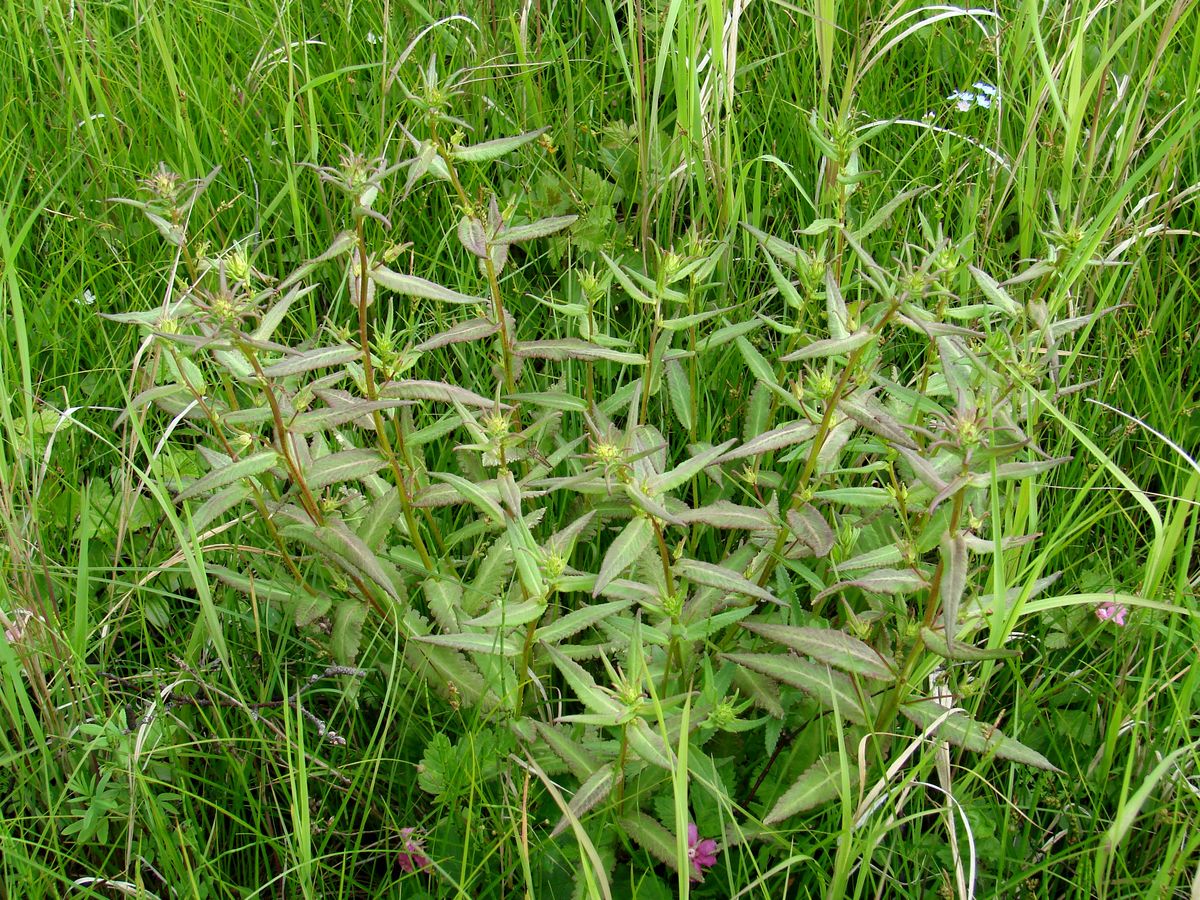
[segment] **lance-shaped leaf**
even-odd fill
[[[488,628],[515,627],[539,620],[547,608],[546,601],[539,599],[531,599],[522,602],[514,603],[502,603],[493,609],[464,623],[466,626]]]
[[[549,126],[510,137],[499,138],[469,146],[453,145],[448,154],[457,161],[479,163],[495,160],[539,138],[549,130]]]
[[[280,460],[279,454],[272,450],[257,453],[234,462],[222,465],[193,482],[178,493],[176,500],[189,499],[223,487],[239,480],[263,474],[278,464]]]
[[[858,724],[866,725],[873,722],[875,710],[869,696],[860,696],[849,677],[828,667],[794,655],[772,654],[724,654],[723,658],[735,664],[759,672],[785,684],[800,688],[830,710],[836,709],[841,716]]]
[[[1016,317],[1021,314],[1022,308],[992,276],[972,264],[967,267],[983,293],[990,303],[1007,315]]]
[[[772,367],[753,345],[744,337],[737,337],[736,344],[751,373],[757,381],[770,385],[779,386]]]
[[[357,398],[343,391],[317,391],[318,396],[327,403],[327,407],[308,411],[296,416],[288,425],[288,430],[294,434],[305,434],[332,429],[352,422],[371,431],[376,428],[371,417],[373,413],[411,405],[411,401],[392,399],[371,401]]]
[[[674,332],[690,328],[730,311],[735,307],[718,308],[692,314],[664,319],[661,323],[662,330]]]
[[[631,838],[655,859],[676,871],[679,865],[676,835],[669,831],[656,821],[640,811],[634,811],[618,818],[617,822],[623,833]]]
[[[749,319],[721,327],[703,339],[697,349],[702,352],[718,348],[741,336],[748,334],[763,326],[763,322],[758,319]]]
[[[916,449],[916,445],[909,433],[881,404],[863,395],[851,395],[841,399],[838,404],[839,410],[867,430],[882,437],[898,447]]]
[[[977,661],[1019,657],[1021,652],[1014,648],[1000,648],[992,649],[980,648],[955,640],[952,646],[948,641],[944,633],[935,631],[923,626],[921,632],[924,645],[931,652],[946,659],[966,661]]]
[[[607,763],[597,769],[581,784],[568,804],[569,812],[562,817],[549,834],[552,840],[568,828],[573,820],[577,821],[609,795],[616,781],[614,763]]]
[[[519,357],[545,359],[560,361],[571,359],[590,361],[606,361],[628,365],[644,365],[646,361],[645,356],[611,349],[579,339],[566,338],[558,339],[515,342],[514,353]]]
[[[698,523],[721,529],[758,530],[774,529],[777,524],[775,519],[764,509],[737,504],[726,500],[719,500],[706,505],[677,514],[677,518],[685,524]]]
[[[283,320],[291,306],[298,300],[303,298],[318,288],[319,284],[312,284],[303,287],[297,286],[292,288],[269,309],[261,318],[257,327],[252,334],[253,339],[261,341],[269,340]]]
[[[611,616],[624,611],[634,602],[630,599],[620,599],[601,603],[586,605],[548,624],[538,627],[535,633],[536,639],[547,644],[556,644],[571,637]]]
[[[378,284],[393,291],[413,297],[454,304],[487,304],[486,299],[463,294],[423,278],[396,272],[383,265],[377,265],[370,271],[370,277]]]
[[[648,722],[641,718],[634,718],[624,733],[631,749],[644,760],[650,764],[669,771],[673,770],[675,762],[674,755],[660,734],[651,728]]]
[[[863,575],[857,578],[840,582],[822,591],[812,599],[814,603],[831,594],[849,587],[856,587],[872,593],[896,594],[913,592],[928,586],[923,576],[911,570],[900,570],[883,568]]]
[[[1072,457],[1066,456],[1044,460],[1040,460],[1024,462],[1014,462],[1004,463],[996,466],[994,473],[995,478],[999,480],[1028,477],[1043,473],[1069,461]],[[992,473],[986,472],[979,473],[980,480],[984,485],[988,484]],[[974,477],[971,483],[975,483]]]
[[[328,367],[344,365],[361,357],[361,349],[351,346],[335,346],[318,348],[299,353],[263,368],[263,376],[270,378],[278,378],[302,373]]]
[[[380,397],[413,400],[436,401],[450,403],[460,403],[466,406],[473,406],[490,410],[498,408],[505,410],[512,408],[505,404],[498,404],[494,401],[463,388],[440,381],[414,380],[388,381],[379,388]]]
[[[554,234],[568,227],[577,220],[578,215],[565,215],[545,218],[525,224],[513,226],[505,226],[493,240],[493,244],[513,244],[533,240]]]
[[[314,550],[323,558],[354,577],[374,583],[393,599],[399,602],[403,600],[398,585],[402,586],[399,574],[391,563],[377,556],[354,534],[342,522],[334,520],[323,526],[316,526],[293,518],[294,524],[287,525],[280,530],[284,537],[299,541]],[[283,508],[277,514],[285,512]]]
[[[960,534],[942,534],[940,541],[940,551],[942,567],[942,575],[940,590],[944,626],[948,637],[952,636],[958,628],[959,607],[966,587],[968,559],[965,538]]]
[[[521,643],[515,639],[491,634],[463,633],[459,634],[435,634],[415,636],[413,640],[475,654],[496,654],[508,657],[519,656],[523,650]]]
[[[862,241],[886,222],[899,207],[910,199],[926,192],[929,188],[919,187],[900,192],[888,202],[879,208],[864,222],[854,229],[853,233],[855,240]]]
[[[566,680],[577,699],[594,712],[611,719],[611,723],[615,724],[625,712],[625,708],[608,693],[600,688],[590,674],[577,663],[563,654],[559,649],[551,645],[545,645],[545,649]]]
[[[479,258],[486,258],[488,245],[487,236],[483,223],[473,215],[466,215],[460,220],[458,228],[458,236],[460,241],[467,250]]]
[[[455,492],[473,504],[486,514],[497,525],[503,525],[505,520],[504,513],[493,493],[498,493],[494,482],[491,483],[492,492],[488,491],[478,484],[455,474],[442,472],[434,472],[429,475],[451,486]]]
[[[816,426],[804,420],[798,420],[767,432],[756,437],[723,455],[717,462],[723,463],[752,456],[756,456],[809,440],[816,434]]]
[[[1016,740],[1005,736],[997,729],[974,720],[964,712],[956,711],[943,721],[936,731],[937,736],[956,746],[978,753],[994,753],[999,757],[1053,771],[1060,771],[1041,754]],[[901,705],[901,712],[919,727],[926,729],[951,709],[932,699]]]
[[[844,763],[837,753],[829,753],[818,758],[787,790],[763,820],[765,825],[774,825],[798,813],[812,809],[839,796],[844,780],[852,786],[858,779],[857,767],[847,759]],[[848,770],[844,774],[843,766]]]
[[[765,250],[778,260],[791,268],[796,268],[801,255],[800,248],[781,239],[768,234],[743,221],[742,226],[757,239]]]
[[[875,340],[877,336],[874,332],[861,330],[842,339],[826,339],[815,341],[800,349],[788,354],[780,359],[784,362],[790,362],[820,358],[837,355],[847,354]]]
[[[355,662],[363,638],[363,628],[367,614],[367,604],[361,601],[352,599],[346,599],[339,603],[334,612],[330,636],[330,650],[334,659],[339,665],[348,666]]]
[[[593,591],[593,596],[599,596],[606,586],[625,571],[641,554],[649,545],[654,535],[653,526],[649,519],[638,514],[629,522],[613,542],[606,553],[601,565]]]
[[[320,458],[313,462],[304,474],[306,483],[311,490],[319,490],[327,486],[348,481],[360,480],[384,467],[388,464],[377,451],[364,449],[352,449],[334,453]]]
[[[685,484],[709,466],[716,464],[718,460],[736,441],[731,439],[719,445],[701,451],[666,473],[652,477],[650,483],[652,490],[658,494],[669,492]]]
[[[600,760],[587,748],[581,743],[570,738],[563,728],[536,720],[525,720],[531,723],[541,741],[565,762],[572,774],[584,782],[602,768]]]
[[[197,534],[202,533],[211,523],[246,499],[250,493],[249,485],[244,481],[238,481],[215,492],[198,507],[194,511],[191,516],[191,524]]]
[[[485,318],[475,318],[456,325],[427,339],[414,347],[417,351],[426,352],[448,345],[485,339],[499,332],[499,324]]]
[[[724,567],[682,557],[673,566],[674,570],[679,576],[695,583],[728,592],[741,594],[780,605],[785,605],[769,591],[738,573]]]
[[[876,569],[893,565],[902,561],[904,553],[897,544],[888,544],[860,554],[837,565],[838,572],[850,572],[867,569]]]
[[[837,538],[832,529],[818,510],[810,504],[804,504],[801,508],[788,510],[786,518],[789,529],[796,540],[816,557],[825,557],[832,549]]]
[[[872,678],[889,681],[895,678],[895,663],[866,643],[839,630],[823,628],[789,626],[754,621],[743,623],[743,628],[842,670]]]
[[[693,412],[694,397],[690,380],[682,365],[676,360],[670,360],[664,363],[664,372],[666,379],[670,404],[673,412],[683,428],[688,434],[692,433],[695,423]]]

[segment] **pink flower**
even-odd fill
[[[403,848],[396,859],[403,872],[410,873],[428,868],[431,864],[429,858],[424,855],[425,851],[423,840],[413,837],[416,828],[403,828],[400,833],[403,843]]]
[[[1098,618],[1103,621],[1110,620],[1118,626],[1124,627],[1126,624],[1125,617],[1128,611],[1126,606],[1109,601],[1104,601],[1095,611]]]
[[[688,824],[688,857],[693,872],[690,880],[695,883],[703,882],[703,870],[712,866],[716,863],[717,842],[712,839],[700,840],[697,826],[693,823]]]

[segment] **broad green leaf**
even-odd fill
[[[794,269],[801,255],[800,248],[783,240],[766,233],[744,221],[742,226],[758,240],[765,250],[781,262]]]
[[[761,383],[756,383],[752,390],[743,425],[742,438],[744,442],[749,441],[768,430],[768,424],[772,409],[772,393],[767,386]]]
[[[741,594],[780,605],[785,605],[769,591],[743,576],[739,573],[723,567],[686,558],[680,558],[673,566],[675,572],[680,576],[694,583],[711,587],[728,592]]]
[[[743,627],[754,633],[842,670],[872,678],[888,681],[895,679],[895,664],[866,643],[839,630],[826,628],[800,627],[759,622],[743,622]]]
[[[792,362],[820,358],[837,355],[847,354],[867,344],[876,339],[877,335],[872,332],[861,330],[855,334],[839,339],[828,339],[818,340],[781,358],[781,362]]]
[[[858,555],[836,565],[838,573],[869,569],[875,569],[894,565],[901,562],[903,558],[903,551],[895,544],[888,544]]]
[[[454,304],[489,305],[486,299],[463,294],[422,278],[396,272],[382,265],[378,265],[371,270],[370,277],[378,284],[395,292],[413,297]]]
[[[378,550],[391,527],[396,526],[406,531],[402,518],[402,506],[398,489],[393,487],[375,499],[358,528],[357,533],[366,546],[372,550]]]
[[[800,688],[829,709],[836,708],[840,715],[849,720],[862,725],[872,724],[874,717],[873,701],[866,695],[860,696],[849,677],[828,667],[793,655],[773,654],[724,654],[723,658],[735,664],[769,676],[777,681]]]
[[[633,563],[649,545],[654,535],[653,526],[649,519],[639,515],[631,520],[613,542],[606,553],[601,565],[593,591],[593,596],[599,596],[605,587]]]
[[[936,730],[937,736],[956,746],[978,753],[994,753],[999,757],[1053,771],[1059,771],[1043,755],[1013,739],[1005,736],[999,730],[970,718],[965,712],[957,711],[948,717]],[[901,705],[901,712],[919,727],[925,729],[947,713],[950,709],[935,700],[929,699]]]
[[[319,431],[335,428],[359,419],[366,419],[364,426],[374,431],[374,423],[371,418],[373,413],[410,405],[411,401],[393,399],[372,401],[359,399],[351,399],[341,402],[340,392],[322,391],[318,393],[331,405],[324,408],[307,411],[296,416],[288,425],[288,430],[295,434],[308,434]]]
[[[499,138],[469,146],[456,145],[448,152],[453,159],[460,161],[478,163],[491,161],[499,158],[539,138],[549,130],[549,126],[510,137]]]
[[[342,365],[361,358],[361,349],[351,346],[335,346],[318,348],[293,355],[263,368],[263,375],[269,378],[279,378],[319,369]]]
[[[679,862],[676,836],[646,814],[636,810],[618,818],[617,823],[623,833],[631,838],[654,858],[674,870],[678,870]]]
[[[650,764],[669,771],[673,770],[675,763],[674,755],[659,733],[652,729],[647,721],[641,718],[634,718],[625,731],[625,735],[630,747],[637,755]]]
[[[756,330],[762,326],[762,321],[758,319],[749,319],[725,326],[713,332],[700,341],[697,351],[703,352],[717,348],[751,332]]]
[[[798,813],[812,809],[839,796],[845,779],[852,786],[858,779],[857,767],[848,761],[844,764],[848,771],[843,773],[843,762],[836,753],[828,753],[817,759],[787,790],[763,820],[764,825],[774,825]]]
[[[238,481],[217,491],[196,508],[191,517],[191,525],[197,534],[202,533],[208,525],[245,500],[250,495],[250,486],[244,481]]]
[[[452,577],[441,577],[435,576],[426,580],[422,587],[429,611],[444,632],[458,632],[462,630],[462,603],[464,592],[462,584]]]
[[[234,482],[263,474],[280,463],[280,455],[272,450],[260,452],[228,464],[209,472],[180,491],[176,500],[186,500],[226,486]]]
[[[884,488],[866,487],[848,487],[819,491],[815,492],[815,498],[824,502],[868,509],[879,509],[889,506],[894,502],[892,497]]]
[[[316,491],[333,484],[358,480],[376,472],[388,464],[377,451],[364,449],[351,449],[330,454],[314,461],[304,474],[306,483],[310,489]]]
[[[923,187],[918,187],[901,192],[875,211],[867,220],[854,229],[853,234],[856,241],[862,241],[885,223],[899,207],[910,199],[926,192],[929,188]]]

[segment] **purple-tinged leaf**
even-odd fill
[[[676,517],[686,524],[697,523],[720,529],[767,530],[777,528],[777,522],[769,513],[760,508],[741,505],[725,500],[718,501],[681,513]]]
[[[936,728],[937,736],[956,746],[978,753],[994,753],[999,757],[1055,772],[1060,771],[1041,754],[1017,741],[1002,734],[999,730],[970,718],[965,712],[955,711]],[[925,730],[952,710],[933,699],[901,705],[901,712],[919,727]]]
[[[847,760],[844,764],[847,771],[843,772],[843,762],[837,753],[829,753],[820,757],[790,786],[763,820],[764,825],[774,825],[798,813],[813,809],[839,796],[841,792],[844,780],[852,786],[858,781],[857,767]]]
[[[760,435],[726,453],[716,461],[721,464],[735,460],[763,454],[810,440],[816,433],[817,427],[806,420],[797,420]]]
[[[260,452],[214,469],[190,484],[177,494],[176,499],[182,501],[222,488],[237,481],[261,475],[277,465],[280,460],[279,454],[272,450]]]
[[[782,363],[821,358],[838,355],[847,354],[869,343],[878,337],[874,332],[861,330],[842,339],[825,339],[816,341],[781,358]]]
[[[475,304],[486,305],[487,301],[483,298],[463,294],[423,278],[396,272],[382,265],[377,265],[370,271],[370,277],[378,284],[392,291],[413,297],[454,304]]]
[[[628,365],[644,365],[646,361],[645,357],[639,354],[618,351],[578,339],[565,338],[558,339],[517,342],[514,346],[514,353],[519,357],[546,359],[560,361],[571,359],[587,361],[606,361]]]
[[[633,517],[609,547],[602,562],[593,591],[593,596],[599,596],[606,586],[625,571],[641,554],[650,544],[654,534],[653,526],[649,519],[641,515]]]
[[[304,474],[306,483],[311,490],[319,490],[330,485],[362,479],[376,472],[387,465],[387,461],[375,450],[361,449],[352,449],[334,453],[314,461]]]
[[[512,408],[505,404],[498,404],[494,401],[463,388],[443,382],[420,380],[388,381],[380,387],[379,394],[382,398],[460,403],[469,406],[492,410],[498,408],[504,410]]]
[[[788,526],[796,540],[810,551],[813,556],[824,557],[831,551],[836,540],[836,535],[818,510],[810,504],[806,504],[799,509],[788,510],[786,517]]]
[[[943,621],[948,640],[958,629],[958,619],[959,607],[966,588],[968,559],[966,543],[961,534],[943,534],[939,542],[942,567],[942,577],[940,585],[940,596],[943,614]]]
[[[458,227],[458,237],[464,248],[481,259],[487,257],[487,238],[483,224],[480,220],[471,215],[465,215],[460,221]]]
[[[293,355],[263,368],[262,374],[268,378],[278,378],[302,373],[318,369],[339,366],[361,358],[361,349],[351,346],[335,346],[318,348]]]
[[[926,580],[913,570],[879,569],[856,578],[840,582],[826,589],[813,598],[814,603],[833,593],[852,587],[873,593],[888,594],[898,594],[915,592],[928,586]]]
[[[491,320],[483,318],[475,318],[456,325],[431,337],[417,345],[414,349],[420,352],[426,352],[443,347],[448,345],[485,339],[499,332],[499,325]]]
[[[801,689],[829,709],[836,709],[841,716],[860,725],[868,725],[874,721],[873,700],[867,695],[861,695],[849,677],[824,665],[791,654],[723,654],[723,658],[736,665],[744,667],[768,676],[778,681]]]
[[[724,567],[682,557],[674,563],[673,569],[677,575],[694,583],[714,588],[725,592],[741,594],[783,606],[787,606],[769,591],[735,571]]]
[[[1020,651],[1011,648],[986,649],[956,641],[951,646],[943,632],[934,631],[926,627],[922,627],[921,632],[924,645],[931,652],[946,659],[966,661],[977,661],[1020,657]]]
[[[754,633],[842,670],[867,677],[887,681],[895,680],[895,663],[864,642],[836,629],[808,627],[799,627],[754,621],[743,623],[743,627]]]

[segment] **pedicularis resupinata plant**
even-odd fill
[[[1054,364],[1061,347],[1092,317],[1057,319],[1042,300],[1058,269],[1051,257],[1005,280],[979,268],[927,218],[921,189],[907,190],[875,210],[857,209],[859,132],[808,123],[826,158],[825,217],[786,237],[739,222],[712,236],[688,228],[670,248],[620,239],[598,227],[584,197],[604,195],[604,179],[554,200],[521,185],[555,183],[552,128],[487,139],[469,135],[452,111],[462,74],[441,78],[432,60],[407,92],[409,114],[387,152],[296,172],[341,194],[345,227],[322,254],[289,272],[260,272],[252,240],[217,251],[192,230],[201,197],[218,189],[217,172],[191,182],[161,168],[134,200],[177,253],[161,308],[110,316],[144,332],[138,389],[125,415],[147,446],[171,447],[179,518],[201,538],[254,519],[262,543],[205,552],[210,640],[217,656],[228,652],[221,634],[249,620],[306,636],[315,659],[346,673],[378,673],[478,723],[472,750],[514,796],[542,791],[544,818],[526,825],[577,850],[579,891],[602,885],[629,840],[675,871],[682,890],[744,847],[772,840],[772,827],[831,802],[862,823],[891,795],[897,764],[937,747],[939,769],[962,751],[1052,769],[1043,753],[962,710],[959,702],[986,687],[981,670],[1021,651],[1011,640],[1013,606],[1048,587],[1051,577],[1013,587],[993,578],[1009,550],[1038,536],[1005,530],[996,485],[1056,467],[1028,425],[1043,397],[1067,390]],[[429,743],[418,777],[431,809],[452,809],[463,748],[440,734]],[[456,217],[443,223],[450,249],[406,246],[403,223],[436,191],[447,191]],[[731,256],[751,251],[765,286],[758,309],[748,312],[725,305]],[[348,300],[355,317],[306,332],[289,319],[289,308],[315,292]],[[895,214],[912,215],[921,242],[875,248],[875,231]],[[437,868],[440,848],[408,830],[405,870]],[[438,251],[460,262],[455,285],[426,278],[420,263]],[[732,391],[740,417],[709,421],[708,391]],[[760,772],[750,789],[735,797],[722,771],[731,764]],[[512,291],[514,269],[531,292]]]

